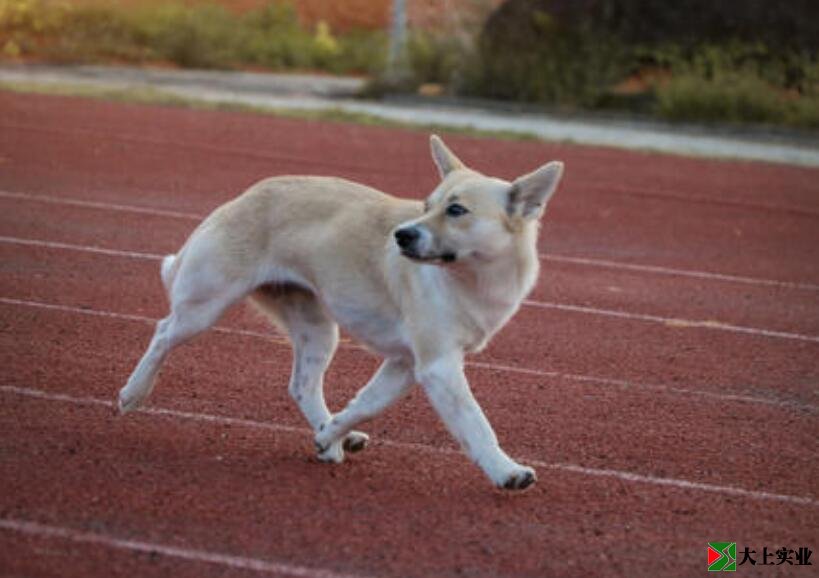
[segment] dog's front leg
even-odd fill
[[[433,406],[451,433],[458,441],[465,452],[486,474],[496,486],[508,489],[524,489],[536,481],[534,469],[516,463],[500,448],[495,433],[473,395],[463,370],[463,357],[459,352],[448,355],[440,356],[427,363],[420,363],[416,369],[416,377],[423,387]]]
[[[343,453],[339,449],[340,440],[358,424],[379,414],[407,393],[415,382],[411,363],[403,359],[386,359],[374,376],[356,395],[341,412],[336,414],[322,424],[315,440],[316,446],[320,460],[338,462],[343,459]]]

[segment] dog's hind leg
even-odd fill
[[[339,336],[338,325],[326,312],[312,292],[296,286],[268,287],[255,290],[250,299],[272,318],[274,322],[287,332],[293,348],[293,365],[288,391],[315,432],[331,417],[325,401],[323,389],[323,376],[337,348]],[[364,449],[369,439],[365,433],[352,431],[318,457],[323,461],[342,462],[345,450],[355,452]]]
[[[161,365],[172,349],[212,326],[226,309],[246,294],[246,288],[235,281],[231,282],[219,272],[212,270],[210,263],[201,266],[191,265],[179,273],[170,290],[171,312],[167,317],[159,321],[148,348],[119,394],[118,405],[120,412],[124,414],[136,409],[150,394],[154,386]]]

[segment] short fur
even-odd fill
[[[345,452],[362,450],[369,438],[352,428],[382,412],[420,382],[436,411],[465,451],[496,485],[519,490],[535,482],[535,471],[512,460],[499,446],[495,434],[472,395],[463,370],[464,354],[481,350],[518,309],[536,282],[539,262],[536,245],[540,218],[561,177],[563,165],[555,161],[510,183],[469,170],[435,135],[431,139],[432,155],[443,180],[424,203],[392,197],[368,187],[338,178],[285,176],[262,180],[235,199],[218,208],[199,225],[178,253],[164,258],[160,272],[170,300],[171,313],[159,322],[149,347],[118,396],[123,414],[138,407],[151,392],[162,362],[173,348],[210,327],[229,306],[248,296],[288,334],[295,352],[289,390],[314,431],[318,456],[322,461],[341,462]],[[338,344],[339,326],[385,359],[378,371],[341,412],[331,415],[324,401],[322,379]]]

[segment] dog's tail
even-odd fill
[[[176,274],[177,267],[175,266],[178,261],[176,254],[169,254],[163,258],[160,272],[162,281],[167,293],[170,294],[173,281]]]

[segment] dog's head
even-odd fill
[[[467,167],[450,151],[439,137],[432,135],[431,140],[432,155],[441,175],[442,181],[426,200],[424,213],[420,218],[401,224],[394,232],[395,241],[405,257],[423,262],[446,263],[490,260],[506,255],[526,231],[536,227],[562,176],[563,164],[555,160],[511,182],[485,176]]]

